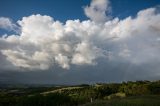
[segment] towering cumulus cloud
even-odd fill
[[[90,18],[92,20],[96,22],[104,22],[110,18],[107,16],[106,17],[106,13],[110,12],[109,0],[92,0],[91,4],[89,5],[91,6],[86,6],[84,9],[86,16]]]
[[[108,16],[106,16],[106,12],[109,12],[109,2],[105,0],[92,0],[91,5],[84,8],[86,16],[90,18],[89,20],[79,21],[81,20],[69,20],[64,23],[55,20],[51,17],[45,15],[43,16],[39,14],[21,18],[23,19],[17,22],[19,25],[21,30],[19,34],[4,36],[0,38],[0,48],[1,54],[0,58],[4,57],[3,60],[8,61],[15,67],[19,67],[27,69],[34,70],[39,69],[46,70],[57,65],[65,69],[69,69],[73,65],[96,65],[98,61],[97,60],[102,58],[106,61],[116,61],[129,62],[133,64],[142,64],[152,62],[160,62],[160,56],[159,58],[160,48],[160,16],[159,11],[155,8],[151,8],[144,10],[138,12],[135,18],[130,17],[130,16],[125,19],[121,20],[117,18],[111,19],[109,20]],[[3,24],[0,23],[0,28],[6,28]],[[7,19],[5,23],[9,22]],[[10,23],[8,24],[10,28]]]

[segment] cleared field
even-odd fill
[[[71,90],[80,89],[84,87],[65,87],[67,88],[62,88],[54,90],[41,93],[40,94],[46,95],[52,93],[60,93],[64,91],[65,90]]]

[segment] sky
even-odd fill
[[[8,0],[1,0],[0,3],[0,83],[5,84],[74,84],[108,82],[119,82],[133,80],[131,81],[140,80],[159,80],[160,76],[160,59],[159,55],[160,51],[160,0],[26,0],[16,0],[12,1]]]

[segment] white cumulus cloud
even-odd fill
[[[12,31],[18,32],[19,31],[18,26],[11,21],[11,19],[4,17],[0,17],[0,28],[3,29],[7,30]]]
[[[86,16],[92,20],[96,22],[104,22],[110,18],[107,16],[106,17],[106,13],[107,13],[111,11],[110,7],[111,8],[109,4],[109,0],[92,0],[91,4],[89,5],[91,6],[86,6],[84,9]]]
[[[105,11],[108,11],[108,1],[102,0],[94,0],[91,2],[91,6],[85,8],[85,11],[92,11],[94,14],[86,13],[86,15],[92,20],[86,20],[82,21],[78,20],[68,20],[64,23],[54,20],[52,17],[38,14],[25,17],[18,21],[21,30],[19,34],[4,36],[0,38],[0,49],[1,53],[5,56],[5,59],[11,63],[16,67],[24,68],[33,70],[36,69],[46,70],[57,65],[65,69],[69,69],[73,65],[96,65],[98,61],[97,60],[101,58],[105,59],[107,61],[124,61],[129,62],[133,64],[140,64],[150,62],[153,60],[160,62],[159,54],[160,50],[160,41],[159,43],[160,35],[160,14],[158,13],[156,8],[151,8],[142,10],[136,14],[138,15],[134,18],[130,16],[122,20],[118,18],[107,20],[108,17],[106,16]],[[99,17],[93,17],[100,13]]]

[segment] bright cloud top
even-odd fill
[[[92,20],[87,20],[80,22],[80,20],[68,20],[65,24],[59,21],[54,20],[52,17],[38,14],[25,17],[18,21],[21,31],[19,34],[13,35],[4,36],[0,38],[0,52],[4,55],[6,60],[12,63],[15,67],[19,67],[34,70],[32,69],[37,69],[46,70],[57,65],[65,69],[69,69],[71,65],[93,65],[97,64],[97,59],[103,58],[111,61],[126,61],[135,64],[147,63],[153,60],[160,61],[159,55],[160,49],[159,47],[160,43],[160,14],[158,13],[156,8],[151,8],[144,10],[140,11],[135,18],[127,17],[126,19],[120,20],[116,18],[108,20],[109,19],[106,15],[106,11],[108,11],[108,1],[104,0],[97,1],[93,0],[89,7],[84,8],[85,14]],[[3,24],[0,17],[0,28],[5,28],[9,27],[11,23],[7,24]]]
[[[106,17],[106,13],[109,13],[111,10],[111,8],[109,4],[109,0],[92,0],[91,4],[89,5],[91,6],[86,6],[84,9],[86,16],[90,18],[92,20],[96,22],[104,22],[110,18],[107,16]]]

